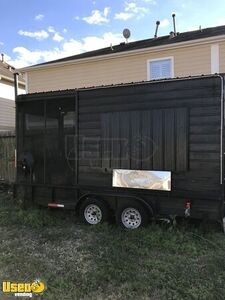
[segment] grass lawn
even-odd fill
[[[204,233],[199,226],[189,225],[180,225],[176,227],[167,227],[155,224],[143,229],[131,231],[123,231],[115,225],[103,225],[92,227],[81,225],[72,212],[52,211],[45,209],[37,209],[21,210],[6,192],[0,192],[0,276],[1,280],[17,281],[31,281],[38,277],[47,284],[47,290],[37,299],[51,300],[104,299],[150,299],[154,300],[163,299],[189,299],[225,299],[225,237],[215,226],[210,226],[208,232]],[[11,295],[1,295],[0,299],[19,299]]]

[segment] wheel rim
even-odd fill
[[[85,208],[84,215],[86,221],[90,224],[95,225],[101,222],[102,218],[102,212],[100,208],[96,205],[94,204],[90,204]]]
[[[142,220],[140,212],[137,209],[133,208],[127,208],[122,212],[121,219],[123,224],[126,228],[133,229],[138,228],[141,224]]]

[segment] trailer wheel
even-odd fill
[[[95,225],[108,221],[109,217],[109,210],[106,204],[101,200],[93,198],[86,198],[82,203],[79,211],[80,219],[83,223],[91,225]]]
[[[130,203],[132,204],[127,203],[127,204],[122,206],[117,210],[116,215],[117,222],[122,228],[129,229],[136,229],[147,225],[149,220],[149,216],[148,212],[144,206],[138,203]]]

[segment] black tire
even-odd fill
[[[131,202],[120,206],[116,212],[116,218],[117,224],[121,227],[125,229],[135,229],[146,226],[148,223],[151,216],[151,215],[147,209],[141,204],[137,202]]]
[[[101,200],[93,197],[87,197],[81,204],[79,210],[79,216],[82,223],[90,225],[95,225],[103,223],[108,221],[109,219],[109,209],[107,205]]]

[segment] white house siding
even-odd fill
[[[15,100],[15,95],[14,86],[12,85],[7,84],[3,83],[0,82],[0,96],[3,98],[11,100]],[[18,89],[18,94],[24,94],[26,90],[18,88],[20,89]]]
[[[5,130],[14,130],[15,128],[15,102],[11,100],[2,98],[0,98],[0,131]]]
[[[178,77],[198,75],[211,73],[211,43],[202,45],[189,46],[167,50],[153,51],[153,48],[147,53],[135,53],[129,52],[123,57],[116,56],[110,58],[106,56],[100,60],[96,56],[96,59],[91,61],[86,61],[84,60],[79,62],[73,61],[70,65],[50,66],[40,69],[27,70],[28,84],[28,93],[56,90],[69,89],[102,85],[122,83],[133,82],[147,80],[147,60],[168,57],[174,57],[174,76]],[[220,66],[220,71],[225,73],[225,66]],[[223,47],[225,43],[222,43]]]
[[[219,43],[219,52],[220,68],[220,72],[221,72],[225,73],[225,42],[221,43]]]

